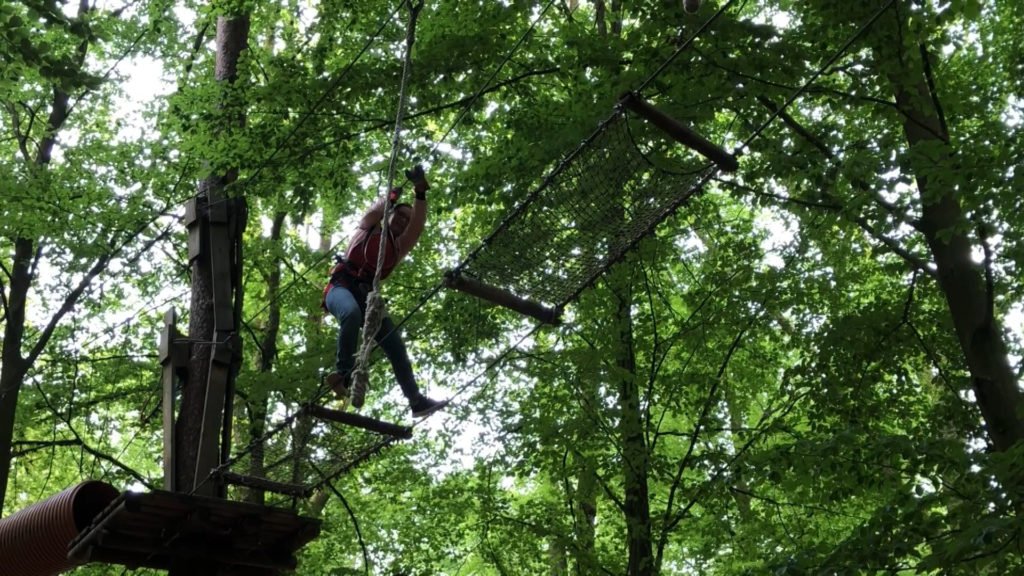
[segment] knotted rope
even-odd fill
[[[401,139],[401,131],[407,99],[406,90],[411,68],[411,57],[415,36],[416,21],[423,4],[423,0],[415,4],[409,3],[410,15],[407,30],[403,69],[399,93],[399,99],[388,170],[387,185],[383,192],[382,199],[385,207],[381,226],[381,237],[372,289],[368,295],[361,344],[352,373],[352,390],[351,405],[356,408],[362,408],[369,381],[369,359],[375,345],[375,338],[380,328],[385,312],[385,303],[380,294],[380,285],[389,234],[389,223],[394,207],[389,198],[394,182],[396,162]]]

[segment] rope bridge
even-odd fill
[[[457,268],[446,274],[445,285],[500,304],[549,323],[557,323],[560,310],[582,292],[662,220],[694,195],[720,169],[735,170],[736,159],[632,94],[628,94],[590,137],[559,164],[544,180]],[[398,440],[411,438],[412,428],[320,405],[330,392],[322,385],[313,400],[306,404],[276,403],[269,427],[236,456],[223,462],[207,480],[250,490],[237,496],[252,499],[254,491],[277,493],[294,502],[329,487],[331,481]],[[679,141],[701,154],[676,145]]]
[[[732,171],[737,168],[736,158],[631,93],[624,97],[611,115],[576,150],[564,159],[458,267],[446,274],[446,285],[549,323],[558,323],[562,310],[661,221],[700,190],[703,184],[720,169]],[[698,152],[703,158],[674,146],[677,141]]]

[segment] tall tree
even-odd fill
[[[241,360],[240,337],[242,302],[242,239],[248,217],[245,196],[229,186],[237,180],[239,168],[232,158],[218,157],[209,160],[210,174],[203,179],[194,200],[190,252],[192,271],[192,297],[189,319],[189,337],[199,343],[192,348],[187,384],[183,389],[180,412],[175,431],[176,459],[176,487],[189,492],[204,482],[210,470],[204,464],[219,464],[223,451],[231,449],[228,441],[211,442],[218,435],[210,430],[230,430],[234,380]],[[239,76],[239,59],[248,42],[250,21],[247,14],[231,13],[217,16],[214,78],[221,96],[215,116],[217,120],[210,128],[212,138],[238,143],[245,124],[244,92],[234,88]],[[208,445],[200,446],[205,433]]]
[[[4,36],[13,51],[3,53],[6,78],[0,86],[0,102],[8,133],[6,141],[15,143],[18,163],[2,162],[11,194],[6,200],[15,213],[2,228],[3,247],[10,250],[9,264],[4,266],[5,281],[0,282],[0,299],[3,305],[4,336],[0,353],[0,512],[6,495],[20,390],[62,321],[86,295],[97,278],[106,273],[112,261],[120,257],[131,261],[157,241],[147,228],[160,209],[143,202],[127,202],[120,190],[114,189],[114,180],[104,178],[103,158],[76,157],[71,147],[62,147],[58,142],[74,111],[83,116],[89,112],[86,97],[100,90],[103,79],[88,71],[87,58],[93,50],[101,55],[101,29],[119,20],[121,14],[96,11],[88,0],[81,0],[70,18],[53,5],[43,3],[7,4],[0,11],[6,23]],[[78,139],[86,154],[98,154],[116,149],[117,143],[98,146],[90,140],[99,139],[115,123],[102,112],[111,93],[99,93],[94,135]],[[40,315],[51,314],[41,329],[35,329],[30,309],[34,290],[43,290],[51,302],[56,294],[61,300]],[[55,289],[48,285],[45,268],[58,267],[67,280]],[[141,248],[132,245],[141,236],[150,236]],[[86,130],[91,121],[82,121],[77,128]],[[121,205],[121,209],[96,209]]]

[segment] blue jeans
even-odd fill
[[[336,368],[339,373],[347,375],[353,368],[358,347],[358,337],[364,321],[364,312],[365,302],[359,302],[353,292],[343,286],[333,286],[326,295],[326,308],[340,323],[337,345]],[[390,362],[397,381],[406,397],[411,401],[417,399],[420,395],[405,345],[389,315],[385,314],[375,338],[378,344]]]

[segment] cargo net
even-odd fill
[[[696,193],[716,170],[713,164],[673,140],[658,128],[620,108],[571,154],[562,161],[545,179],[452,274],[467,277],[485,285],[497,287],[518,297],[560,310],[620,258],[667,216]]]

